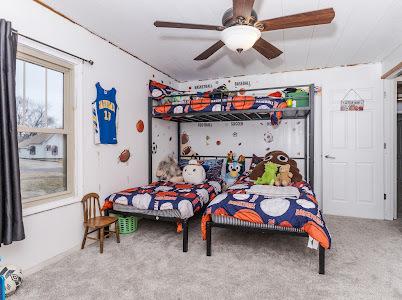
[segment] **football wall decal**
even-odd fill
[[[129,159],[131,155],[129,150],[128,149],[124,149],[126,150],[123,150],[119,156],[119,158],[118,156],[120,162],[127,162]]]

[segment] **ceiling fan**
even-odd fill
[[[222,26],[172,22],[158,21],[153,22],[156,27],[209,30],[221,31],[221,39],[199,55],[193,60],[205,60],[225,45],[233,51],[240,53],[249,49],[252,47],[268,59],[272,59],[278,57],[283,52],[261,37],[261,32],[323,24],[331,23],[335,16],[335,12],[333,8],[329,8],[270,19],[258,22],[257,13],[253,10],[254,0],[233,0],[233,8],[229,8],[224,14],[222,18]]]

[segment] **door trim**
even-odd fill
[[[384,141],[387,146],[384,150],[384,187],[385,187],[384,191],[387,195],[387,199],[385,199],[384,215],[386,220],[392,220],[397,218],[397,166],[395,162],[397,161],[397,104],[396,100],[397,96],[397,82],[402,81],[402,77],[398,77],[396,78],[383,80],[384,92]]]

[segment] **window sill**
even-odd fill
[[[76,203],[80,202],[80,199],[78,199],[73,197],[69,197],[67,198],[55,200],[51,200],[44,203],[37,203],[37,204],[30,202],[32,203],[23,204],[23,210],[22,208],[23,216],[24,217],[25,217],[58,208]]]

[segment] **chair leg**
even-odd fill
[[[85,227],[85,230],[83,239],[81,247],[81,249],[85,249],[84,248],[86,241],[88,233],[89,228],[87,227]]]
[[[120,243],[120,237],[119,228],[118,221],[116,221],[115,224],[115,231],[117,243]]]
[[[104,228],[100,228],[99,231],[100,229],[100,253],[103,253],[104,239]]]

